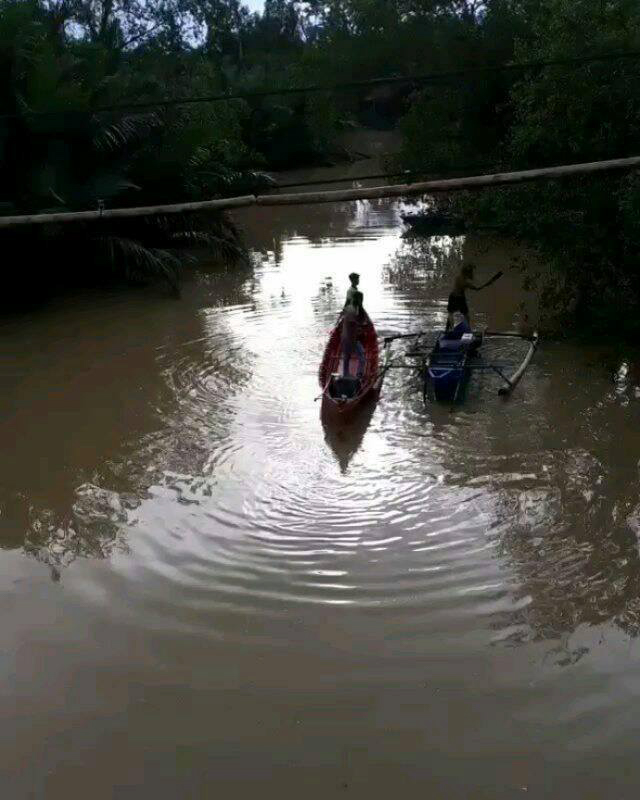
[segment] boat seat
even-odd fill
[[[331,396],[336,397],[341,397],[350,398],[355,396],[359,391],[361,383],[360,379],[354,376],[344,376],[339,373],[333,373],[329,388]]]
[[[462,349],[462,343],[460,339],[446,339],[442,338],[438,343],[438,350],[443,351],[449,351],[454,352]]]
[[[438,341],[438,349],[444,351],[457,351],[468,347],[473,340],[473,334],[465,332],[460,334],[452,333],[443,334]]]

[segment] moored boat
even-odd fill
[[[345,414],[355,409],[362,401],[380,388],[378,337],[373,324],[365,312],[358,336],[358,340],[363,347],[365,358],[363,373],[358,377],[358,360],[355,353],[351,356],[348,375],[343,375],[343,361],[341,337],[342,329],[342,317],[332,331],[324,352],[319,371],[319,381],[322,392],[322,404],[323,412]]]
[[[511,394],[522,378],[540,342],[536,331],[529,335],[514,331],[493,331],[473,332],[466,322],[462,322],[452,330],[439,335],[431,351],[416,350],[412,354],[423,358],[423,395],[425,402],[430,394],[435,400],[454,403],[463,399],[466,385],[474,372],[491,372],[497,374],[503,382],[497,393],[501,396],[507,396]],[[527,352],[519,366],[511,375],[504,373],[509,364],[486,361],[480,357],[480,348],[484,342],[498,338],[527,341],[529,345]]]
[[[439,335],[425,365],[424,386],[425,397],[430,386],[434,397],[437,401],[454,402],[461,398],[470,374],[469,361],[477,354],[482,342],[482,334],[473,332],[466,323],[462,322],[452,329]]]

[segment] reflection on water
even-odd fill
[[[351,461],[360,448],[376,407],[378,399],[371,397],[364,400],[357,414],[349,415],[344,419],[331,414],[321,413],[321,420],[324,431],[325,440],[331,449],[340,467],[341,472],[345,474]]]
[[[255,209],[237,218],[256,254],[253,270],[222,272],[205,264],[188,279],[180,303],[141,294],[79,297],[53,304],[37,316],[4,321],[0,432],[6,456],[0,468],[0,569],[3,597],[13,611],[3,633],[3,775],[14,797],[72,797],[87,792],[113,798],[115,785],[144,787],[141,797],[208,796],[212,784],[247,796],[259,788],[329,797],[346,787],[359,797],[381,797],[413,782],[416,796],[512,797],[524,787],[582,797],[599,789],[599,767],[635,741],[635,719],[625,713],[635,697],[638,654],[627,642],[640,631],[638,451],[640,432],[633,352],[593,355],[586,346],[543,344],[522,384],[506,403],[496,397],[497,377],[477,376],[460,408],[423,407],[418,381],[403,369],[388,372],[381,397],[348,423],[322,420],[316,397],[318,363],[353,269],[360,272],[366,307],[380,332],[437,331],[444,323],[451,276],[464,257],[478,263],[479,281],[504,268],[505,278],[472,299],[475,323],[505,328],[517,325],[524,297],[514,251],[503,243],[459,237],[403,238],[399,205],[382,201],[311,208]],[[513,345],[500,341],[491,356],[519,361]],[[640,777],[632,755],[624,762],[628,784]]]

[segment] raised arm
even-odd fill
[[[474,290],[479,291],[489,286],[499,279],[503,274],[502,270],[496,273],[496,274],[483,284],[479,286],[474,285],[470,282],[466,282],[466,288]]]

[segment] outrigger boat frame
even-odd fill
[[[487,338],[517,338],[523,340],[529,341],[529,348],[522,362],[513,374],[509,378],[494,366],[493,368],[505,382],[506,386],[500,388],[498,392],[499,396],[505,396],[510,394],[520,381],[531,361],[539,343],[539,336],[536,331],[530,336],[525,335],[515,332],[486,331],[483,336]]]
[[[522,378],[539,344],[539,337],[536,331],[530,336],[514,331],[493,331],[487,330],[474,335],[474,346],[466,350],[461,359],[451,356],[451,367],[463,373],[456,387],[452,402],[455,403],[458,399],[461,388],[468,378],[471,372],[478,371],[492,371],[502,379],[505,385],[498,390],[498,396],[506,396],[510,395]],[[524,340],[529,342],[529,348],[523,360],[514,372],[509,376],[503,371],[511,364],[501,363],[468,363],[469,357],[475,355],[484,341],[491,338],[510,338]],[[405,354],[410,357],[418,357],[422,362],[418,365],[395,365],[391,363],[386,365],[386,369],[396,368],[419,369],[423,377],[423,398],[426,404],[428,392],[429,373],[433,353],[433,349],[415,349]],[[407,334],[400,334],[383,338],[386,349],[392,341],[399,339],[422,338],[428,334],[423,331]],[[437,368],[446,368],[447,362],[440,353]]]

